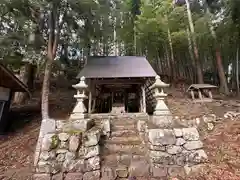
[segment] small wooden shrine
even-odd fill
[[[2,64],[0,62],[0,133],[4,132],[5,131],[8,124],[8,115],[10,107],[12,97],[13,97],[14,92],[27,92],[30,96],[30,93],[26,85],[19,80],[13,73]]]
[[[193,101],[196,102],[211,102],[213,101],[212,90],[217,88],[218,87],[213,85],[207,84],[193,84],[188,88],[187,92],[189,92]]]
[[[140,112],[147,113],[146,104],[146,84],[148,80],[152,79],[154,80],[156,73],[151,66],[145,57],[133,56],[113,56],[101,57],[97,56],[95,57],[89,57],[85,66],[80,72],[77,77],[78,78],[85,77],[88,88],[88,95],[89,101],[85,104],[87,108],[88,113],[121,113]]]

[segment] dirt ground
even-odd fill
[[[36,103],[39,98],[37,93],[33,105],[30,103],[26,109],[19,114],[20,110],[16,108],[13,108],[12,117],[13,125],[10,132],[6,135],[0,137],[0,180],[4,179],[5,180],[9,179],[24,180],[30,179],[33,160],[33,155],[38,136],[41,116],[39,103]],[[204,143],[204,148],[209,157],[209,162],[203,170],[192,176],[188,179],[205,180],[240,180],[240,174],[240,120],[233,121],[227,120],[219,123],[212,132],[203,134],[202,139]],[[195,104],[187,97],[177,90],[170,90],[169,92],[170,96],[168,98],[167,103],[174,115],[184,117],[188,119],[210,113],[214,113],[219,117],[223,117],[224,113],[228,111],[240,111],[240,100],[218,96],[215,102],[204,104]],[[67,117],[71,111],[75,103],[73,97],[74,91],[69,89],[62,89],[54,88],[50,97],[50,111],[51,117],[56,118],[63,119]]]

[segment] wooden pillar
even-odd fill
[[[144,86],[141,86],[142,91],[142,95],[143,109],[143,113],[146,113],[146,94]]]
[[[93,92],[89,91],[89,96],[88,109],[88,113],[91,114],[91,113],[92,107],[91,109],[92,101],[92,93]]]
[[[198,92],[200,101],[201,100],[202,100],[203,97],[202,96],[201,90],[199,88]]]
[[[191,95],[193,101],[195,99],[194,95],[194,91],[192,90],[190,91]]]
[[[96,104],[96,98],[97,97],[93,98],[93,105],[91,111],[91,113],[94,113],[95,112]]]
[[[140,112],[143,112],[143,101],[142,94],[141,92],[139,98],[140,96]],[[142,90],[141,91],[142,93]]]
[[[208,92],[209,94],[209,98],[212,99],[213,99],[212,93],[210,89]]]

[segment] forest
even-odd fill
[[[186,83],[211,83],[220,87],[220,92],[228,95],[232,92],[239,92],[239,55],[240,21],[239,17],[240,11],[239,1],[223,0],[146,0],[142,1],[138,0],[100,0],[96,1],[90,0],[56,0],[52,1],[44,0],[39,1],[27,0],[3,0],[0,4],[1,11],[0,32],[0,59],[2,63],[6,64],[18,74],[24,82],[31,87],[35,78],[44,77],[43,86],[43,98],[48,92],[48,83],[50,75],[57,69],[69,76],[81,65],[88,55],[106,56],[113,55],[119,56],[126,55],[146,56],[158,74],[167,76],[172,83],[182,80]]]
[[[11,122],[16,121],[16,126],[21,124],[20,130],[14,127],[8,135],[0,138],[0,178],[26,179],[30,177],[35,147],[38,138],[41,121],[48,118],[64,119],[68,116],[76,102],[73,96],[76,90],[71,87],[76,81],[76,76],[84,65],[89,56],[145,56],[162,80],[172,86],[168,92],[166,103],[173,114],[181,118],[195,120],[206,115],[211,115],[217,119],[210,131],[205,127],[199,130],[204,144],[204,149],[209,157],[209,162],[203,172],[189,179],[204,180],[222,179],[235,180],[240,179],[239,168],[239,142],[240,122],[222,118],[227,111],[239,112],[240,103],[238,99],[239,91],[240,15],[240,0],[235,0],[0,0],[0,65],[2,64],[12,71],[28,87],[32,95],[29,99],[28,93],[16,93],[12,105],[31,106],[24,114],[23,122],[19,120],[21,115],[11,116]],[[184,92],[179,93],[177,86],[179,82],[187,86],[194,84],[211,84],[219,87],[219,92],[213,94],[215,99],[212,103],[204,104],[194,104],[185,96]],[[37,102],[34,106],[29,101]]]

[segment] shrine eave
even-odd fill
[[[87,60],[86,66],[81,70],[77,77],[78,78],[82,77],[83,76],[87,78],[87,79],[102,78],[142,78],[147,77],[145,78],[155,77],[156,73],[146,58],[141,56],[107,56],[105,57],[97,56],[95,57],[89,57]]]

